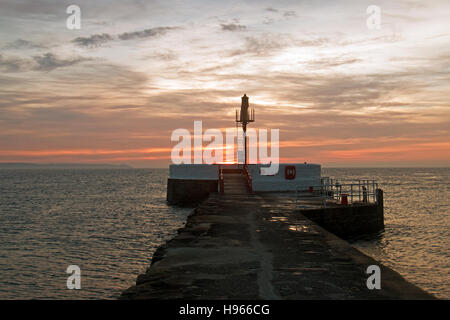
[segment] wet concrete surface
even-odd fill
[[[430,299],[434,297],[408,282],[397,273],[352,247],[345,241],[333,235],[302,215],[300,210],[296,210],[292,195],[268,194],[245,195],[233,194],[211,194],[208,199],[201,203],[193,212],[188,219],[185,227],[179,230],[178,235],[158,249],[153,256],[152,263],[146,273],[138,276],[136,285],[123,292],[121,299],[333,299]],[[366,283],[368,276],[365,271],[369,265],[378,265],[381,269],[381,290],[368,290]],[[320,202],[312,198],[303,200],[296,206],[301,207],[321,206]]]

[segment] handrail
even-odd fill
[[[250,174],[249,173],[247,165],[244,165],[244,169],[243,171],[246,178],[248,189],[250,194],[252,194],[253,193],[252,188],[252,179]]]
[[[314,196],[319,196],[325,199],[332,199],[341,202],[345,196],[345,202],[352,203],[360,202],[361,203],[378,203],[378,193],[377,195],[378,183],[374,180],[358,180],[347,183],[341,183],[336,180],[326,177],[321,179],[321,185],[317,186],[309,186],[310,193],[304,193],[304,195],[311,194]],[[301,195],[300,190],[296,190],[296,204]]]

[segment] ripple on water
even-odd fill
[[[378,239],[361,240],[351,243],[356,247],[397,271],[410,281],[438,297],[450,299],[449,245],[450,235],[449,229],[450,225],[450,168],[416,168],[412,169],[400,168],[383,168],[381,169],[331,169],[323,170],[329,175],[339,177],[345,176],[349,179],[376,178],[384,191],[385,213],[385,230]]]
[[[166,206],[165,195],[168,170],[148,169],[133,170],[0,170],[0,244],[0,299],[114,299],[125,289],[134,284],[138,274],[144,272],[149,265],[153,253],[159,245],[173,236],[184,223],[191,209]],[[374,178],[378,180],[385,192],[385,230],[375,237],[354,241],[353,245],[396,270],[412,282],[441,298],[450,298],[449,273],[449,255],[450,169],[384,169],[325,169],[324,175],[354,179]],[[71,264],[79,265],[82,271],[82,290],[66,290],[66,267]]]
[[[122,291],[135,283],[136,276],[148,267],[153,253],[159,245],[174,235],[177,229],[183,225],[191,209],[166,206],[165,191],[168,170],[157,169],[141,170],[0,170],[0,190],[2,197],[0,204],[0,287],[0,299],[108,299],[117,298]],[[66,267],[72,264],[80,266],[82,274],[82,290],[68,290],[66,286]]]

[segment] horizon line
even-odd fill
[[[103,166],[120,167],[126,167],[124,169],[168,169],[171,164],[164,166],[134,166],[130,164],[124,163],[115,164],[111,163],[100,163],[78,162],[13,162],[0,162],[0,168],[5,165],[16,165],[57,166],[92,166],[99,167]],[[450,165],[326,165],[318,164],[323,168],[359,168],[363,169],[380,168],[450,168]],[[306,162],[307,164],[315,164],[317,163],[312,163]],[[300,164],[304,164],[304,162],[298,163]],[[285,163],[280,162],[281,165]],[[214,165],[220,165],[219,163]]]

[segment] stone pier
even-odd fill
[[[197,207],[189,217],[184,228],[180,229],[176,236],[158,249],[147,272],[137,277],[136,285],[123,292],[120,299],[432,299],[433,296],[405,280],[401,275],[361,252],[303,215],[302,211],[320,205],[312,199],[304,199],[297,210],[292,197],[273,194],[242,195],[232,194],[220,195],[216,193],[211,195]],[[369,290],[366,284],[368,276],[366,270],[369,265],[378,265],[381,269],[381,289]]]

